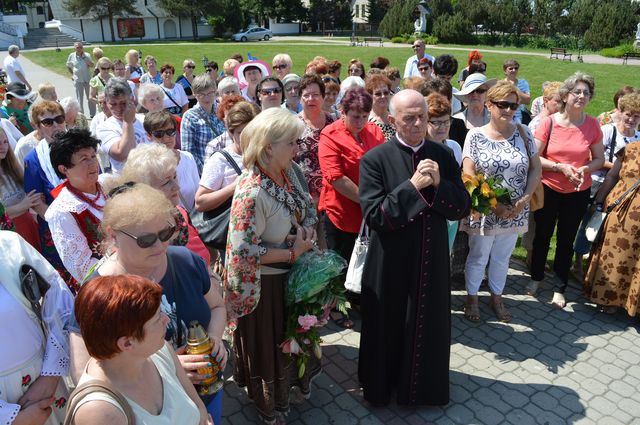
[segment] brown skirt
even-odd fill
[[[238,326],[234,334],[234,351],[235,357],[234,380],[241,387],[246,387],[249,397],[255,404],[259,414],[266,422],[275,420],[276,412],[287,413],[289,409],[289,395],[291,388],[296,387],[307,397],[310,393],[310,380],[321,372],[320,361],[312,355],[308,357],[305,374],[299,380],[296,358],[282,352],[279,346],[284,340],[286,324],[285,289],[288,273],[279,275],[262,275],[260,300],[255,310],[250,314],[238,319]]]

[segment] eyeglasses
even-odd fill
[[[581,95],[583,95],[585,97],[590,97],[591,94],[589,90],[572,90],[571,92],[574,96],[578,97]]]
[[[172,237],[176,230],[176,225],[169,223],[169,226],[155,234],[156,233],[147,233],[137,236],[131,234],[122,229],[116,230],[134,239],[139,247],[145,249],[153,246],[158,239],[161,242],[166,242]]]
[[[282,89],[279,87],[274,87],[276,88],[265,89],[261,89],[260,92],[263,96],[267,96],[276,94],[280,94],[282,93]]]
[[[186,66],[185,67],[185,68],[194,69],[197,67],[194,65],[188,65]]]
[[[216,92],[217,91],[208,91],[210,92],[200,93],[194,93],[194,96],[198,97],[202,97],[203,98],[208,97],[215,96]]]
[[[207,72],[211,72],[213,71],[217,72],[217,68],[209,67],[207,67],[205,68]]]
[[[132,181],[129,181],[117,186],[108,192],[107,197],[111,198],[115,196],[123,193],[134,187],[136,183]]]
[[[175,136],[176,132],[176,128],[172,129],[160,130],[152,131],[151,133],[153,137],[159,139],[165,137],[163,136],[168,136],[170,137]]]
[[[383,91],[374,92],[373,95],[377,97],[389,96],[391,91],[385,90]]]
[[[519,67],[508,67],[507,70],[511,71],[515,71],[514,70],[516,71],[519,70]]]
[[[300,86],[294,85],[288,86],[290,87],[285,88],[285,91],[290,92],[297,92],[299,87]]]
[[[99,69],[104,70],[110,70],[113,68],[111,67],[102,67]]]
[[[285,64],[281,64],[279,65],[274,65],[272,68],[275,70],[282,70],[287,68],[289,66]]]
[[[487,89],[478,88],[474,90],[469,94],[483,94],[487,92]]]
[[[336,78],[328,76],[326,76],[322,78],[322,80],[324,83],[333,82],[337,84],[339,84],[339,82]]]
[[[45,127],[51,127],[54,123],[54,122],[58,124],[63,124],[65,121],[65,116],[63,115],[59,115],[53,118],[45,118],[40,120],[40,123]]]
[[[514,103],[506,101],[491,101],[491,103],[498,107],[500,109],[507,109],[507,108],[513,111],[516,111],[519,107],[520,106],[518,103]]]
[[[450,118],[446,120],[429,120],[428,123],[433,126],[438,128],[442,128],[447,127],[451,124],[451,118]]]
[[[419,71],[424,72],[429,70],[431,68],[429,67],[419,67],[419,69],[418,67]]]
[[[414,45],[413,44],[412,49],[416,50],[414,49],[422,48],[422,46],[420,45]]]
[[[356,67],[357,68],[351,68],[348,70],[349,74],[361,73],[361,69]]]

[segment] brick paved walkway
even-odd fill
[[[482,323],[474,324],[464,320],[462,310],[465,294],[461,287],[452,292],[451,403],[444,408],[407,409],[393,405],[377,410],[364,401],[357,380],[357,366],[359,335],[359,319],[354,330],[342,330],[330,324],[323,334],[323,374],[314,381],[311,399],[298,406],[292,406],[288,419],[291,424],[345,424],[504,424],[625,424],[640,423],[640,365],[639,323],[624,313],[608,316],[598,312],[592,304],[585,304],[575,281],[567,293],[568,306],[563,312],[552,308],[549,303],[552,293],[548,287],[544,287],[537,298],[520,295],[528,278],[521,263],[512,262],[505,293],[506,303],[515,318],[509,325],[497,322],[488,304],[488,292],[481,293]],[[258,423],[255,412],[245,393],[230,380],[226,383],[223,405],[223,424],[241,425]]]

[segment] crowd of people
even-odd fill
[[[362,318],[358,377],[366,400],[376,406],[388,404],[394,395],[400,405],[446,405],[449,401],[449,362],[451,335],[451,280],[461,275],[467,292],[463,317],[480,322],[479,294],[486,280],[493,312],[502,323],[513,318],[502,298],[513,251],[518,242],[527,249],[531,280],[521,291],[534,296],[542,284],[553,287],[552,306],[562,309],[571,272],[583,282],[585,297],[608,315],[620,309],[635,317],[640,295],[639,252],[636,247],[640,180],[640,88],[624,86],[614,96],[614,109],[594,118],[584,112],[597,90],[593,77],[578,71],[563,81],[544,82],[543,95],[535,100],[516,60],[506,60],[501,71],[488,69],[479,51],[472,51],[463,70],[452,55],[428,55],[423,40],[416,40],[402,74],[383,57],[374,57],[368,70],[358,58],[348,62],[346,78],[339,61],[315,56],[298,76],[288,53],[277,54],[270,64],[237,56],[224,60],[221,72],[213,61],[199,74],[193,59],[184,59],[181,70],[131,49],[122,60],[109,58],[97,47],[90,55],[79,42],[66,61],[78,99],[58,99],[53,86],[45,84],[36,91],[29,85],[12,46],[5,68],[11,66],[0,128],[0,287],[1,335],[13,343],[0,350],[0,423],[53,425],[66,416],[74,424],[127,423],[132,415],[138,423],[220,424],[224,405],[221,394],[195,391],[213,375],[202,371],[232,359],[234,382],[245,388],[262,422],[283,425],[290,405],[312,396],[311,381],[322,371],[319,357],[311,355],[301,370],[294,356],[282,352],[288,315],[285,300],[289,270],[306,251],[332,250],[348,261],[363,227],[371,233],[360,290],[346,293],[352,309],[359,310]],[[507,195],[483,212],[473,204],[466,181],[477,178],[494,180]],[[212,344],[211,354],[189,354],[187,334],[194,322],[201,324]],[[77,399],[70,398],[67,376],[79,387],[99,379],[103,388]],[[544,273],[554,231],[557,237],[551,279]],[[339,327],[353,327],[349,314],[333,311],[331,317]],[[605,213],[592,238],[595,216]]]

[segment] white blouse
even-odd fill
[[[195,203],[195,195],[198,188],[200,178],[197,165],[193,156],[190,152],[182,151],[178,151],[180,156],[176,171],[181,198],[180,205],[190,212],[193,208]]]
[[[103,212],[92,207],[77,198],[65,187],[45,212],[45,219],[49,225],[55,246],[65,267],[77,281],[82,281],[90,269],[98,260],[92,256],[92,251],[86,238],[72,214],[73,213],[80,213],[88,209],[98,220],[102,220]],[[105,199],[102,194],[93,195],[83,194],[93,201],[100,207],[104,207]]]

